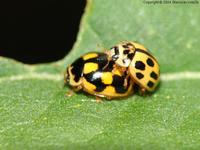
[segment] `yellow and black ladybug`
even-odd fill
[[[111,59],[120,67],[128,71],[128,73],[134,81],[136,83],[139,85],[142,92],[148,91],[150,92],[154,91],[159,82],[160,72],[159,65],[155,57],[153,57],[150,53],[143,45],[133,42],[126,41],[124,42],[120,43],[110,49],[110,51],[106,51],[106,53],[109,57]]]
[[[91,52],[82,56],[76,60],[70,65],[67,67],[65,75],[65,84],[68,84],[76,91],[82,90],[90,94],[100,97],[105,97],[109,99],[114,98],[124,97],[132,94],[133,92],[133,87],[134,83],[131,79],[129,75],[126,71],[123,72],[119,69],[116,66],[114,61],[108,59],[108,55],[104,53]]]

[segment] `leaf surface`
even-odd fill
[[[139,0],[134,1],[126,0],[93,0],[89,1],[81,23],[80,30],[77,40],[72,50],[64,60],[51,64],[36,65],[34,66],[27,65],[5,58],[0,58],[0,149],[92,149],[191,149],[200,149],[199,139],[200,135],[200,101],[200,71],[200,51],[198,50],[200,46],[200,27],[199,29],[200,20],[199,5],[185,4],[148,5]],[[150,96],[142,97],[137,94],[119,101],[105,101],[99,104],[95,103],[95,97],[80,93],[74,94],[71,98],[64,96],[68,88],[63,88],[63,73],[66,66],[83,54],[90,51],[102,51],[103,48],[109,48],[122,40],[127,40],[136,41],[143,44],[149,48],[160,64],[161,70],[162,81],[157,91]]]

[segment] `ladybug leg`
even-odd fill
[[[82,89],[82,85],[80,85],[75,87],[72,89],[76,92],[80,91]]]
[[[139,92],[141,96],[142,94],[144,96],[146,93],[146,89],[144,88],[140,88]]]
[[[111,98],[113,97],[107,97],[109,96],[105,97],[109,100],[113,99]]]
[[[82,88],[82,86],[80,84],[79,86],[73,87],[73,91],[72,89],[69,89],[69,91],[67,91],[65,95],[68,97],[74,96],[73,95],[75,90],[75,92],[77,92],[81,90]]]
[[[103,101],[102,100],[99,96],[95,96],[96,98],[96,103],[102,103]]]
[[[69,97],[73,96],[74,92],[73,90],[70,90],[66,92],[65,95],[65,96]]]

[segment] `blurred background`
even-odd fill
[[[85,8],[86,2],[85,0],[63,1],[54,0],[30,1],[22,1],[0,1],[0,56],[8,57],[13,58],[19,61],[30,64],[50,62],[58,60],[64,57],[72,47],[76,39],[79,27],[80,20]]]

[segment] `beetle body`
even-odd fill
[[[114,61],[108,59],[108,55],[104,53],[101,53],[91,52],[84,55],[79,58],[73,63],[67,67],[67,70],[65,76],[65,83],[68,84],[76,91],[82,90],[90,94],[95,95],[101,97],[105,97],[109,99],[114,98],[124,97],[132,94],[133,92],[133,84],[134,84],[127,72],[123,72],[119,69],[116,66]]]
[[[159,82],[160,73],[159,66],[159,65],[155,57],[153,57],[150,53],[143,45],[133,42],[126,41],[121,43],[120,43],[115,46],[110,49],[112,50],[105,52],[108,54],[109,58],[115,61],[116,65],[117,65],[125,70],[127,70],[128,73],[131,77],[134,82],[138,84],[143,92],[147,91],[151,92],[154,91]]]

